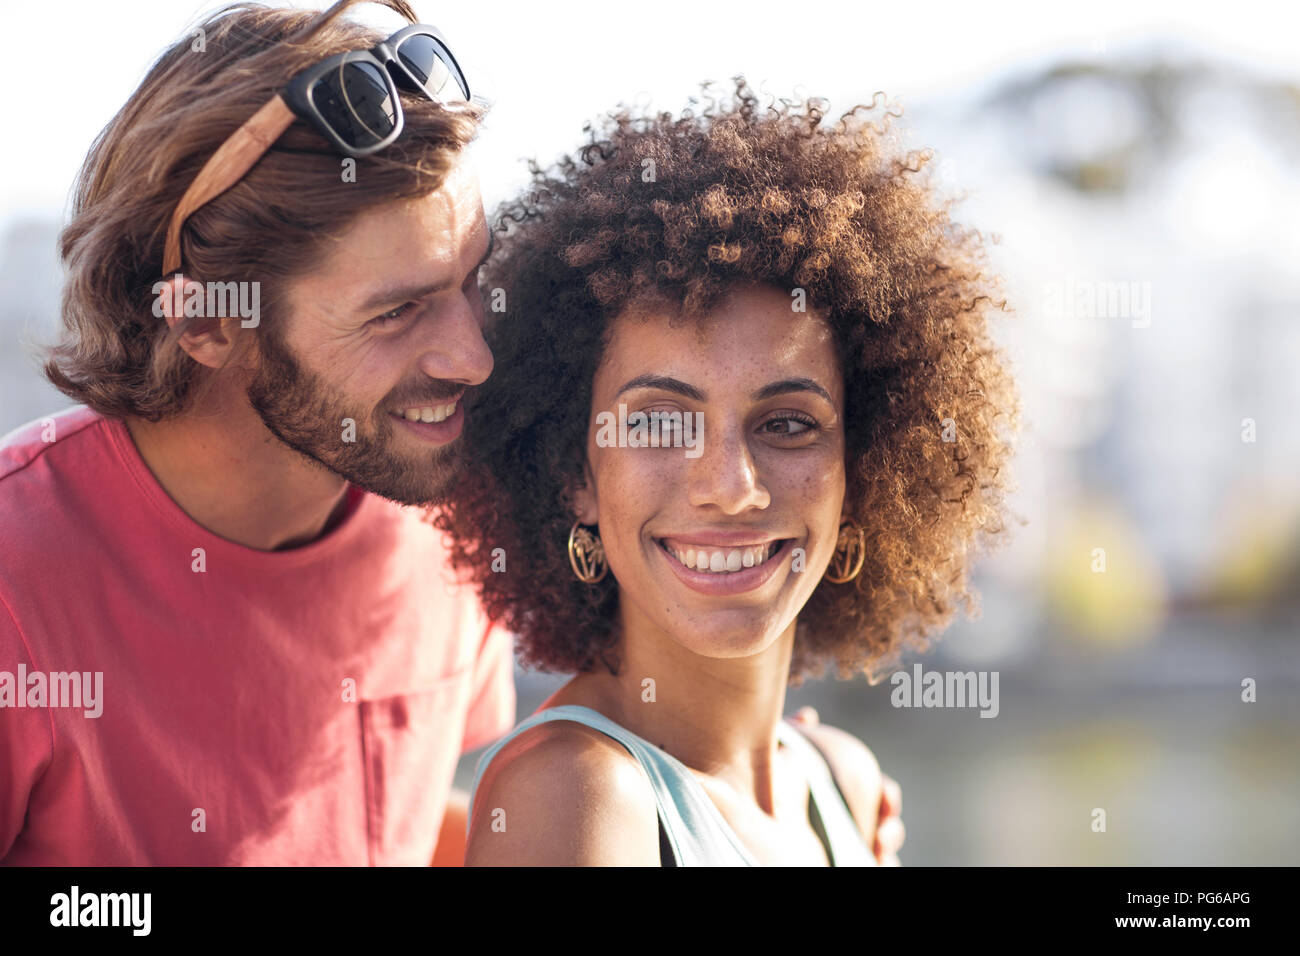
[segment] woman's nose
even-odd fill
[[[691,505],[697,507],[715,507],[729,515],[739,514],[751,508],[766,508],[772,500],[762,480],[743,429],[736,427],[721,430],[715,427],[711,433],[706,427],[700,457],[687,461],[690,470],[688,496]]]

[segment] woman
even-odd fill
[[[927,183],[924,157],[893,155],[888,123],[875,125],[866,106],[826,123],[818,100],[766,108],[739,77],[733,97],[680,117],[614,112],[577,156],[535,173],[532,191],[503,210],[499,251],[487,271],[497,372],[471,402],[467,446],[472,471],[437,520],[452,535],[456,561],[474,577],[488,612],[517,633],[524,664],[576,675],[480,761],[471,807],[467,864],[871,865],[870,751],[846,733],[782,722],[786,688],[834,663],[838,676],[877,675],[950,622],[957,604],[971,599],[967,575],[970,546],[999,529],[1016,405],[1012,383],[985,330],[998,285],[984,270],[980,234],[957,229]]]

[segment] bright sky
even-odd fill
[[[1039,2],[846,3],[842,0],[708,4],[695,0],[520,2],[414,0],[416,12],[445,31],[474,83],[487,83],[497,104],[477,154],[487,206],[523,182],[522,157],[535,155],[547,162],[578,141],[583,121],[625,100],[650,97],[655,106],[678,110],[703,78],[725,80],[738,71],[777,95],[799,92],[830,96],[834,107],[849,106],[880,88],[905,104],[970,89],[1006,73],[1068,53],[1096,57],[1119,56],[1136,45],[1198,50],[1253,64],[1266,72],[1300,79],[1294,28],[1276,2],[1193,3],[1105,0],[1069,7]],[[6,106],[11,139],[0,152],[0,221],[26,213],[47,215],[63,210],[71,183],[95,135],[125,101],[157,54],[201,14],[225,5],[201,0],[66,0],[58,4],[5,0],[6,54],[0,64],[4,89],[26,93]],[[373,4],[363,4],[358,11],[383,26],[395,15]],[[323,8],[327,3],[301,0],[295,6]]]

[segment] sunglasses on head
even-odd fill
[[[443,105],[468,104],[472,97],[463,73],[439,30],[426,24],[412,24],[367,50],[338,53],[296,74],[283,89],[228,138],[203,167],[173,212],[166,237],[163,274],[173,273],[180,266],[179,233],[188,216],[239,181],[297,117],[311,123],[340,153],[357,158],[376,153],[395,142],[405,126],[398,87]]]

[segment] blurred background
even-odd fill
[[[1300,864],[1300,267],[1300,67],[1293,12],[1274,4],[1091,3],[1087,7],[998,3],[860,7],[820,1],[717,7],[675,1],[622,7],[592,2],[416,4],[416,12],[445,31],[469,74],[496,102],[475,154],[488,210],[526,182],[525,157],[547,163],[582,140],[582,123],[624,100],[679,111],[703,82],[742,73],[772,96],[824,95],[836,114],[885,91],[913,148],[930,147],[941,187],[963,198],[956,217],[998,239],[991,251],[1014,309],[996,327],[1021,383],[1026,415],[1009,543],[977,566],[982,614],[956,623],[919,662],[926,670],[998,672],[999,716],[982,720],[977,709],[895,709],[889,680],[811,683],[790,693],[789,711],[805,703],[867,742],[904,792],[905,864]],[[61,28],[57,66],[43,43],[16,45],[3,64],[7,88],[37,90],[9,105],[12,138],[0,153],[0,434],[70,403],[42,380],[29,346],[56,336],[61,275],[54,248],[73,178],[94,137],[130,94],[158,52],[217,3],[159,0],[41,4],[5,1],[7,35],[32,39]],[[519,717],[528,716],[566,677],[519,672]],[[477,753],[463,759],[457,784],[469,789]],[[389,26],[389,12],[370,5],[364,16]],[[1106,832],[1093,832],[1094,807],[1106,810]],[[1255,681],[1255,701],[1243,700],[1243,681]]]

